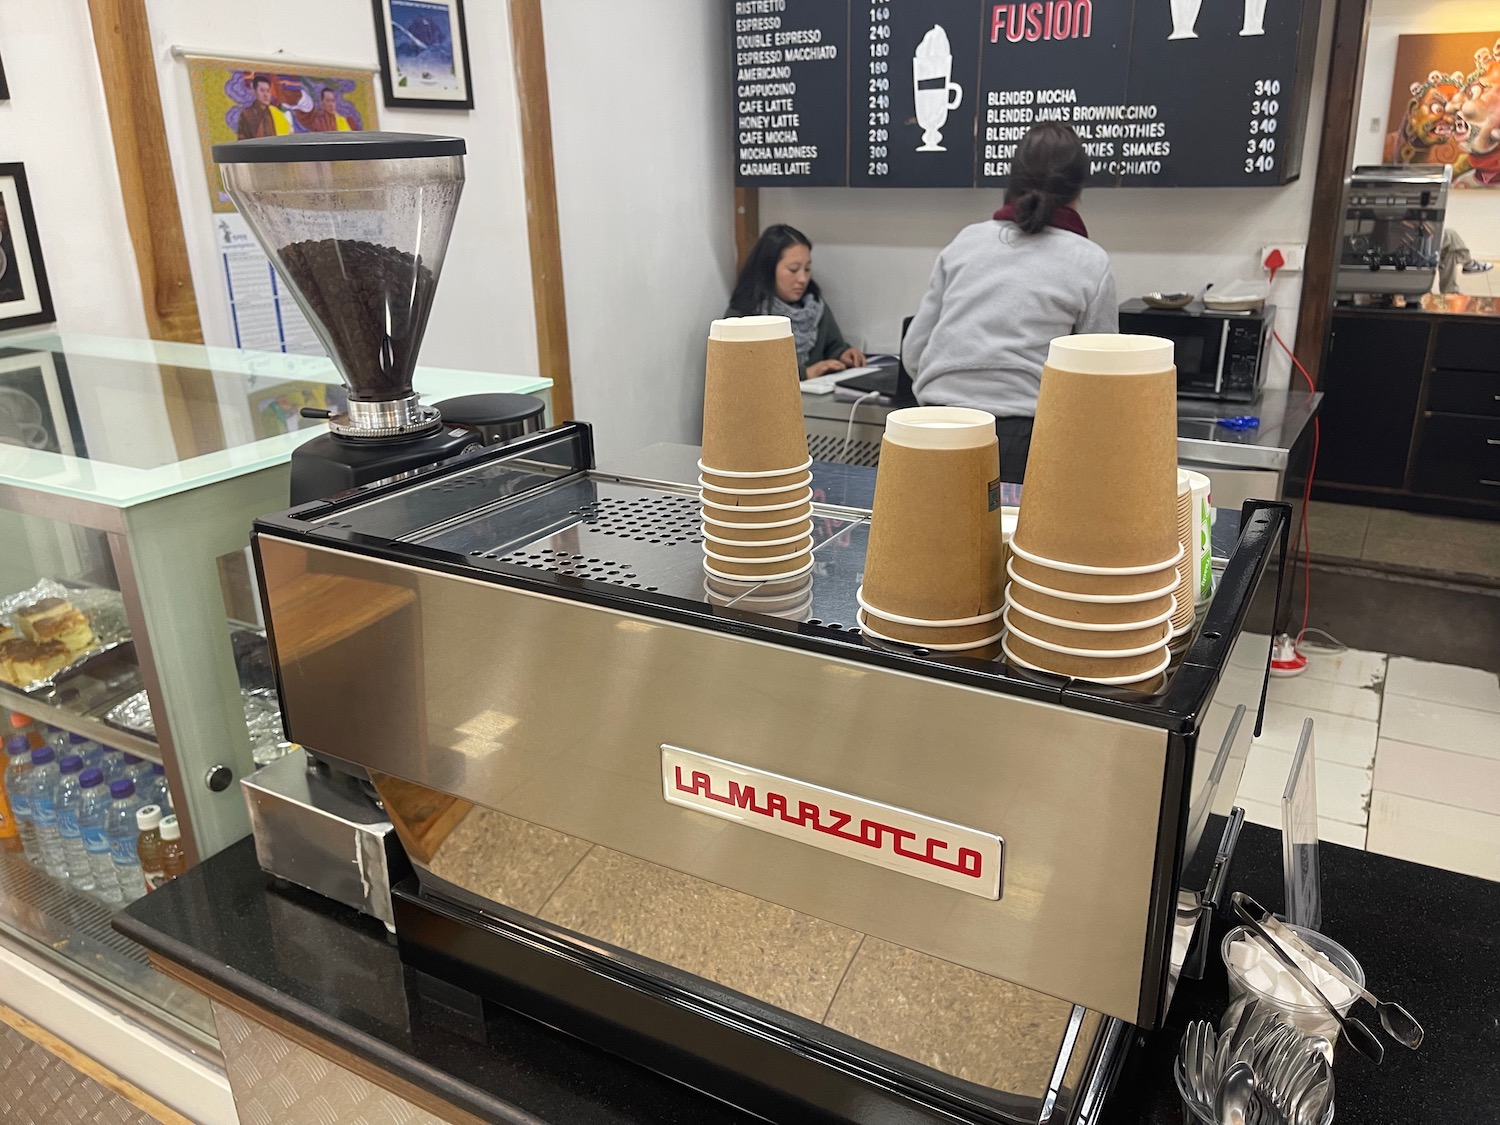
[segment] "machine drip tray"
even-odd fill
[[[622,950],[615,951],[515,911],[489,904],[482,910],[432,891],[421,887],[414,876],[392,890],[401,959],[413,969],[419,994],[430,980],[440,993],[430,1000],[453,1008],[455,987],[559,1029],[715,1098],[775,1121],[981,1122],[996,1125],[1034,1125],[1094,1120],[1124,1049],[1123,1025],[1076,1007],[1053,1069],[1053,1082],[1043,1098],[1023,1097],[964,1081],[728,989]]]

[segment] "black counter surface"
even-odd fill
[[[750,1119],[712,1100],[516,1014],[497,1009],[488,1013],[482,1037],[464,1030],[461,1021],[417,997],[413,980],[379,922],[262,873],[247,838],[117,914],[116,929],[170,960],[486,1120],[566,1125],[741,1122]],[[1376,995],[1403,1002],[1426,1028],[1427,1041],[1418,1053],[1390,1044],[1379,1068],[1341,1045],[1336,1062],[1337,1120],[1353,1124],[1500,1121],[1500,885],[1325,843],[1323,854],[1324,931],[1356,954]],[[1219,1017],[1227,1002],[1227,985],[1216,947],[1229,924],[1216,923],[1207,979],[1180,987],[1165,1030],[1141,1037],[1102,1125],[1176,1125],[1184,1119],[1171,1075],[1171,1058],[1188,1020]],[[1280,835],[1272,830],[1246,825],[1230,882],[1275,910],[1280,904]],[[1361,1004],[1354,1012],[1379,1031],[1374,1014]]]

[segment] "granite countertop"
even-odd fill
[[[118,914],[116,927],[139,943],[232,992],[381,1065],[478,1116],[497,1121],[579,1123],[706,1123],[750,1120],[734,1110],[526,1018],[497,1009],[489,1015],[481,1042],[418,998],[408,971],[378,922],[260,872],[251,840],[244,840]],[[1336,1062],[1338,1120],[1374,1125],[1428,1121],[1483,1122],[1500,1102],[1500,885],[1333,845],[1323,846],[1324,930],[1356,954],[1378,994],[1404,1002],[1425,1026],[1428,1041],[1418,1053],[1391,1044],[1380,1068],[1342,1047]],[[1182,985],[1163,1030],[1140,1037],[1103,1125],[1178,1125],[1182,1117],[1170,1070],[1182,1028],[1193,1018],[1218,1018],[1228,1001],[1222,964],[1212,955],[1207,979]],[[1230,882],[1274,908],[1280,903],[1280,833],[1247,824]],[[1217,923],[1214,945],[1229,926]]]
[[[1335,315],[1348,314],[1379,317],[1383,316],[1404,318],[1425,317],[1441,319],[1466,319],[1495,320],[1500,317],[1500,296],[1452,295],[1458,299],[1451,305],[1438,306],[1438,298],[1428,295],[1421,304],[1410,305],[1401,308],[1336,304],[1332,310]]]

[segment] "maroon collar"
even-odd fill
[[[1070,206],[1062,205],[1055,209],[1048,225],[1088,238],[1088,231],[1080,214]],[[1000,221],[1015,221],[1015,211],[1012,204],[1008,203],[994,214],[993,219]]]

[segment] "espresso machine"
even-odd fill
[[[450,458],[482,442],[472,427],[444,423],[441,408],[422,404],[413,386],[413,373],[435,294],[464,181],[465,140],[453,137],[353,131],[297,134],[217,144],[212,151],[229,194],[325,348],[347,388],[347,407],[338,412],[304,411],[304,416],[327,417],[329,432],[299,447],[291,457],[292,503],[300,503],[406,473]]]
[[[1165,688],[1152,696],[869,639],[855,625],[869,525],[867,508],[815,503],[813,569],[798,589],[730,588],[705,577],[692,449],[677,470],[595,467],[591,428],[573,422],[388,482],[257,520],[252,541],[288,737],[373,785],[412,871],[392,893],[394,933],[415,985],[450,1009],[505,1005],[774,1121],[1095,1123],[1135,1029],[1160,1025],[1176,982],[1207,929],[1199,877],[1215,851],[1264,702],[1265,638],[1241,637],[1259,584],[1280,581],[1290,511],[1282,504],[1247,503],[1212,603]]]
[[[1437,277],[1447,199],[1453,173],[1450,165],[1386,165],[1356,167],[1347,185],[1339,264],[1335,281],[1336,298],[1345,301],[1389,301],[1392,297],[1419,298],[1432,289]]]

